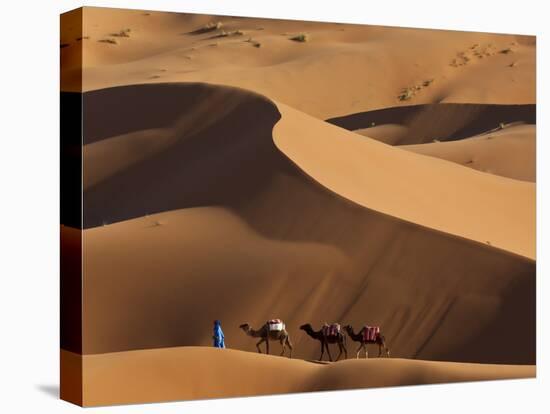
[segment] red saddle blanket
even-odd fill
[[[328,325],[324,325],[322,329],[323,329],[323,334],[326,336],[337,336],[340,332],[340,324],[336,323],[335,323]]]
[[[365,326],[363,332],[363,337],[365,341],[375,341],[378,337],[380,333],[380,328],[377,326]]]

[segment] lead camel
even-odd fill
[[[378,345],[379,349],[379,353],[378,357],[382,356],[382,348],[384,348],[387,357],[390,357],[390,351],[385,342],[385,338],[382,334],[378,333],[374,340],[368,340],[364,334],[366,327],[364,327],[356,334],[352,326],[347,324],[344,329],[353,341],[361,343],[358,349],[357,348],[356,358],[359,358],[360,351],[364,349],[365,353],[365,358],[368,358],[367,344],[374,344]]]
[[[293,347],[288,333],[284,328],[280,330],[270,330],[267,322],[258,330],[252,329],[248,323],[244,323],[239,326],[247,335],[256,338],[260,338],[260,340],[256,345],[258,352],[262,353],[260,345],[265,342],[266,346],[266,354],[269,354],[269,341],[279,341],[282,347],[281,356],[283,356],[285,352],[287,345],[289,349],[289,358],[293,357],[292,356],[292,351]]]

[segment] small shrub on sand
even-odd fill
[[[261,47],[261,43],[252,39],[253,38],[249,38],[245,41],[249,43],[254,47],[259,48]]]
[[[403,89],[399,95],[398,96],[399,101],[403,101],[410,100],[414,95],[416,89],[413,87],[410,87]]]
[[[225,32],[227,31],[222,31],[217,35],[214,37],[222,37],[237,36],[241,36],[245,33],[240,30],[234,30],[236,31]]]
[[[189,34],[196,35],[204,34],[206,33],[213,32],[222,28],[223,27],[223,23],[219,21],[217,22],[210,22],[204,26],[195,30],[191,32],[189,32]]]
[[[119,37],[130,37],[130,35],[131,29],[127,28],[128,29],[124,29],[116,33],[111,34],[112,36]]]
[[[115,39],[105,38],[107,39],[102,39],[98,40],[99,42],[111,44],[117,45],[118,43],[119,42]]]
[[[69,44],[67,43],[62,43],[61,45],[60,43],[60,48],[64,48],[69,46]]]
[[[308,35],[304,33],[300,33],[300,34],[290,37],[290,40],[298,42],[306,42],[309,40],[309,36]]]
[[[221,29],[221,28],[223,25],[223,23],[219,21],[217,22],[210,22],[203,27],[203,30],[206,31],[212,31]]]
[[[502,50],[498,53],[505,54],[509,54],[513,52],[513,49],[510,48],[506,48]]]

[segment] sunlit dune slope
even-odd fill
[[[536,176],[536,127],[532,125],[516,125],[459,141],[445,142],[438,142],[426,144],[401,146],[401,148],[417,153],[447,160],[484,172],[520,180],[535,182]]]
[[[114,353],[84,357],[84,406],[115,404],[246,396],[392,386],[535,377],[535,366],[491,365],[397,359],[350,360],[327,365],[232,350],[219,350],[211,348],[184,347]],[[238,382],[234,377],[238,371]]]
[[[322,119],[392,106],[444,102],[507,104],[535,103],[535,37],[521,36],[298,21],[185,14],[85,7],[83,13],[83,38],[79,40],[69,24],[61,35],[62,79],[62,90],[80,90],[80,77],[75,75],[83,65],[82,86],[86,91],[119,85],[164,82],[213,82],[252,90]],[[290,39],[303,33],[308,41],[300,42]],[[214,25],[214,29],[204,30],[209,23]],[[411,89],[410,96],[402,94]]]
[[[278,316],[287,322],[297,357],[318,358],[319,345],[297,329],[300,323],[338,321],[358,326],[365,323],[381,325],[395,356],[478,362],[534,363],[534,261],[480,242],[450,234],[451,226],[440,232],[431,227],[445,216],[454,221],[458,210],[440,199],[441,211],[419,202],[422,193],[442,197],[443,183],[426,172],[427,166],[449,173],[449,193],[471,194],[462,181],[495,189],[494,197],[504,197],[529,185],[469,170],[457,165],[384,145],[319,121],[248,91],[210,85],[165,84],[116,88],[90,93],[97,107],[107,109],[96,116],[102,130],[85,129],[84,176],[96,179],[85,191],[84,272],[84,354],[185,345],[209,345],[212,319],[222,319],[229,347],[254,350],[254,341],[237,328],[243,321],[257,327],[267,319]],[[322,159],[329,150],[337,161],[339,154],[364,151],[367,163],[357,164],[353,155],[348,160],[360,180],[371,172],[385,185],[385,193],[367,180],[362,194],[356,182],[346,183],[347,169],[328,160],[321,176],[310,159]],[[168,137],[137,156],[131,151],[123,151],[101,163],[88,163],[88,147],[101,144],[106,155],[112,143],[115,154],[122,145],[132,149],[133,139],[146,140],[151,129],[162,129]],[[193,121],[202,119],[200,100],[188,97],[207,97],[218,105],[209,105],[210,123],[201,129]],[[409,180],[422,179],[424,184],[408,190],[398,183],[397,174],[404,169]],[[509,323],[517,324],[522,341],[507,341]],[[473,220],[490,210],[472,198],[469,202],[477,207]],[[492,235],[495,245],[514,229],[504,229],[502,233]],[[407,191],[409,209],[401,207],[400,191]],[[178,95],[184,96],[179,112],[172,106]],[[460,230],[471,228],[467,210]],[[496,218],[488,217],[493,223],[515,210],[511,207]],[[101,122],[103,116],[111,118],[117,115],[118,123]],[[307,141],[323,130],[315,145]],[[411,211],[421,223],[411,222]],[[526,220],[519,208],[517,220]]]

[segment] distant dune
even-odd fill
[[[350,114],[345,116],[328,119],[327,122],[391,145],[406,145],[431,143],[436,140],[441,142],[460,140],[500,128],[500,126],[518,123],[535,124],[536,118],[536,105],[507,105],[456,103],[430,104],[393,107],[377,110]]]
[[[536,127],[532,125],[514,125],[498,130],[484,133],[478,136],[450,142],[400,146],[403,148],[418,153],[451,161],[483,172],[526,181],[535,182],[536,178]]]
[[[119,85],[165,82],[212,82],[251,90],[319,118],[324,119],[393,106],[445,102],[505,104],[535,104],[535,37],[482,33],[296,21],[154,12],[86,7],[84,13],[83,40],[70,31],[61,34],[61,42],[70,45],[61,49],[62,67],[62,90],[81,90],[80,78],[74,75],[83,64],[82,89],[88,91]],[[207,23],[222,22],[219,30],[199,32]],[[308,33],[308,41],[303,43],[291,41],[292,35]],[[420,87],[409,99],[400,100],[403,90]],[[131,29],[127,37],[113,36],[125,29]],[[106,38],[117,43],[107,43]]]
[[[348,360],[326,365],[304,361],[239,351],[197,347],[185,347],[135,351],[88,356],[83,357],[84,373],[84,406],[231,397],[378,387],[519,378],[531,378],[535,376],[535,366],[491,365],[397,359]]]

